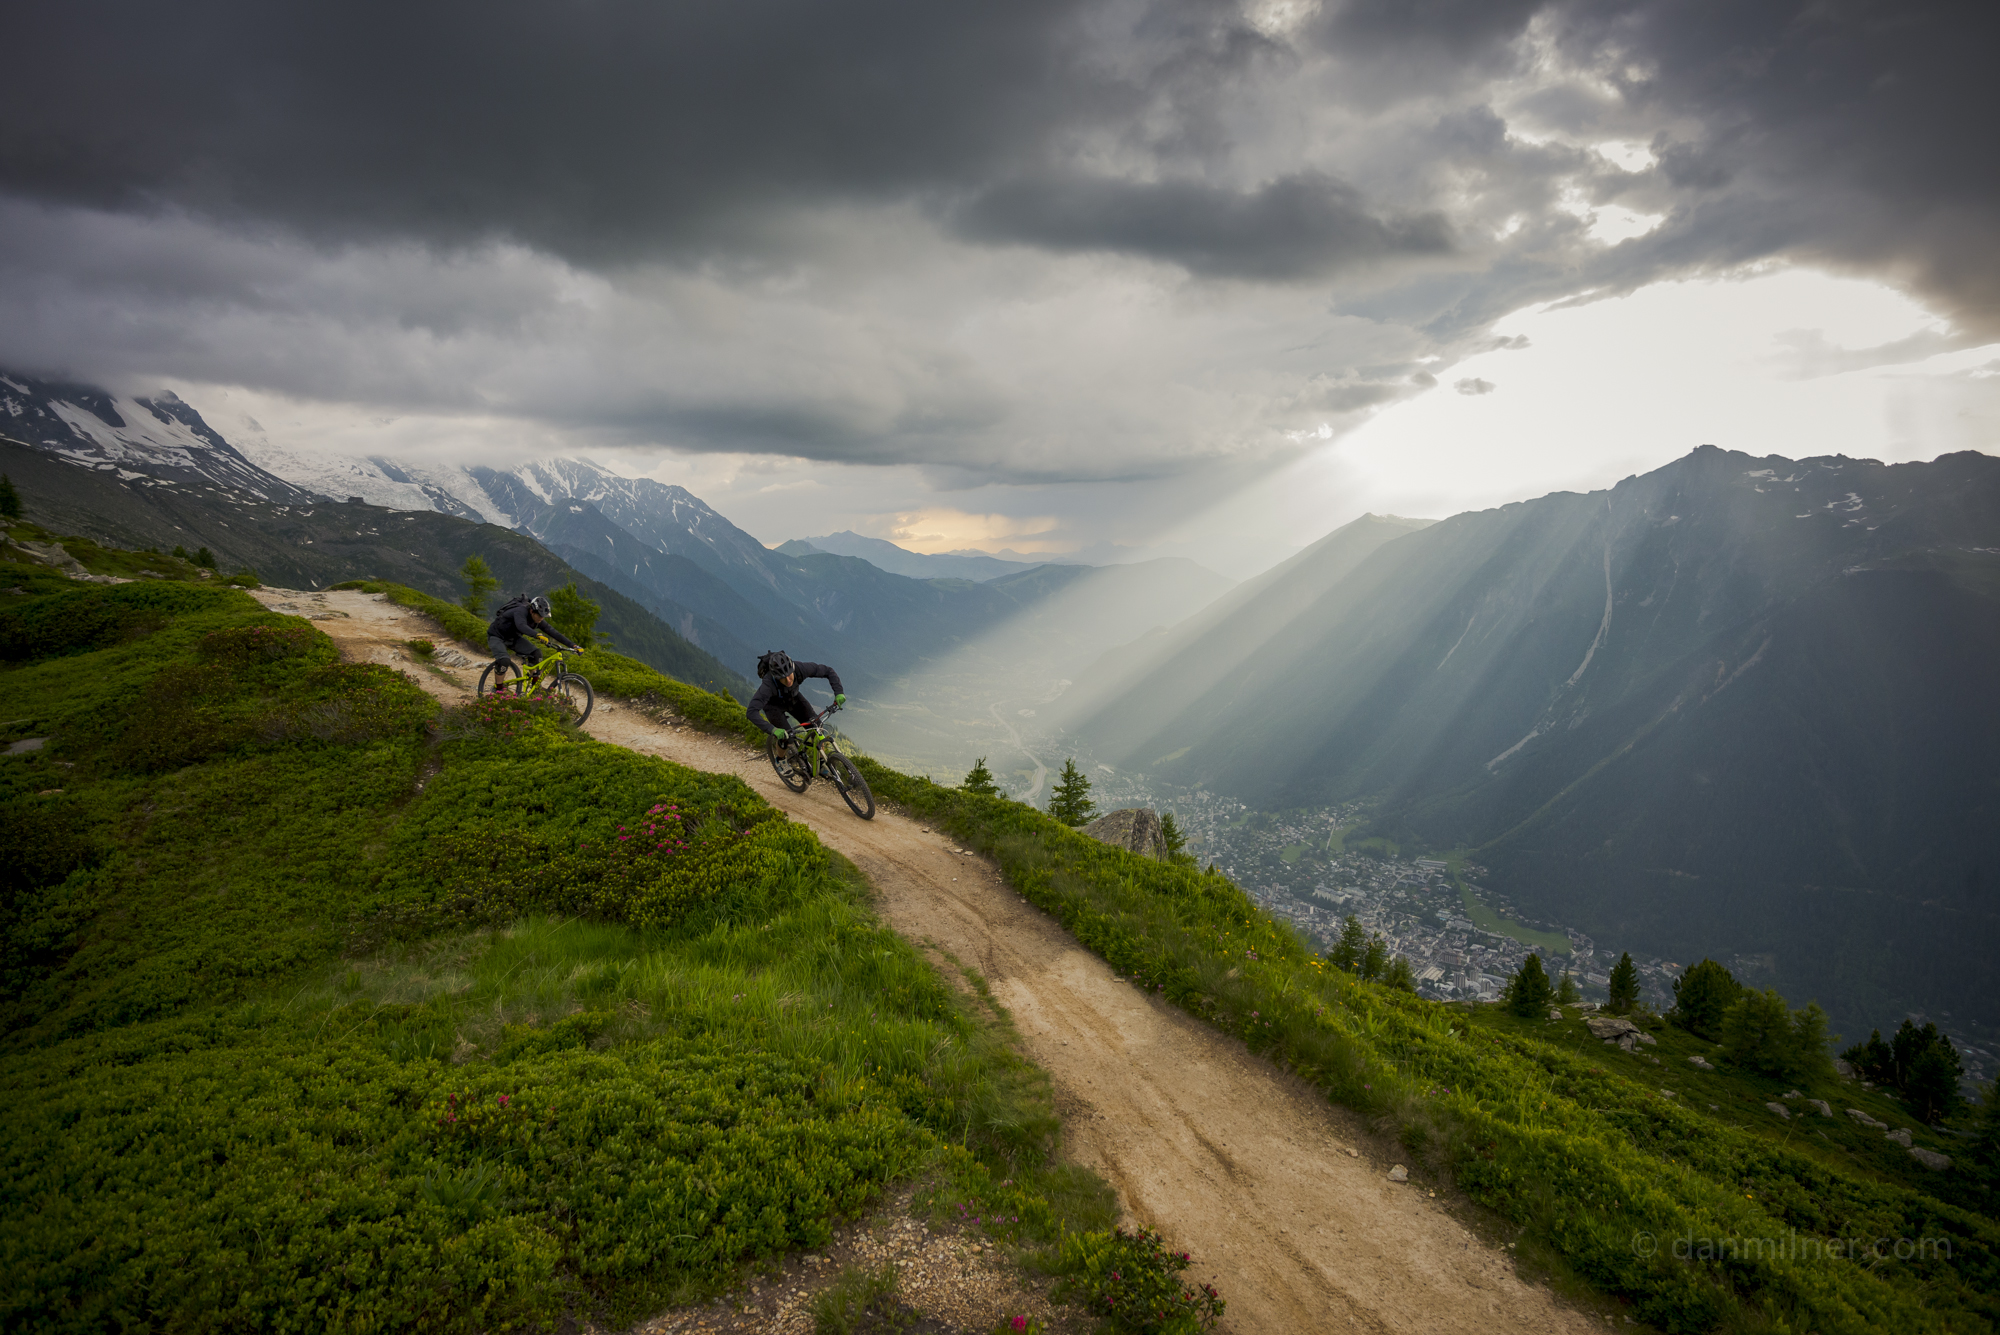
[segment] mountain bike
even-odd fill
[[[582,727],[594,707],[594,691],[587,679],[569,669],[566,653],[545,640],[541,640],[550,650],[523,675],[520,665],[511,660],[489,664],[478,680],[477,693],[482,699],[490,694],[505,698],[545,699],[559,704],[570,712],[572,726]]]
[[[783,783],[794,792],[804,793],[814,777],[822,777],[832,782],[852,811],[864,820],[872,819],[875,813],[875,802],[868,784],[852,761],[841,750],[826,721],[841,707],[835,704],[806,723],[791,728],[792,740],[781,743],[775,734],[767,739],[767,749],[772,766]]]

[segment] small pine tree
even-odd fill
[[[1782,1078],[1788,1072],[1791,1031],[1791,1014],[1782,997],[1774,989],[1746,990],[1724,1018],[1721,1039],[1726,1057],[1734,1064],[1753,1071]]]
[[[1671,1013],[1672,1020],[1681,1028],[1712,1041],[1719,1037],[1723,1018],[1741,995],[1742,987],[1725,967],[1710,959],[1704,959],[1674,982],[1675,1004]]]
[[[1075,765],[1074,758],[1067,759],[1058,782],[1050,796],[1049,813],[1063,823],[1072,827],[1079,827],[1090,822],[1096,815],[1094,804],[1089,797],[1090,781]]]
[[[193,558],[193,563],[198,567],[207,569],[211,571],[216,569],[216,558],[205,545],[198,548]]]
[[[1169,811],[1162,814],[1161,820],[1163,841],[1169,861],[1177,862],[1192,861],[1191,857],[1185,854],[1186,838],[1179,829],[1173,813]]]
[[[998,796],[1000,791],[986,763],[986,757],[982,756],[978,759],[961,784],[961,790],[972,794],[991,797]]]
[[[21,517],[22,509],[20,494],[8,475],[0,472],[0,518],[11,520]]]
[[[176,545],[171,554],[175,557],[184,560],[190,559],[186,550],[183,545]]]
[[[550,594],[551,616],[552,623],[587,651],[598,641],[593,629],[602,610],[599,604],[585,597],[573,581]]]
[[[463,608],[474,615],[482,615],[487,594],[499,587],[499,582],[483,558],[475,554],[468,557],[461,569],[460,576],[467,586],[468,592],[459,602]]]
[[[1362,954],[1359,972],[1363,981],[1376,981],[1385,979],[1389,966],[1389,955],[1386,943],[1378,932],[1371,937]]]
[[[1416,983],[1413,969],[1407,957],[1398,954],[1391,962],[1383,981],[1392,988],[1408,992],[1416,992]]]
[[[1851,1064],[1861,1079],[1878,1084],[1895,1085],[1895,1067],[1893,1050],[1876,1028],[1865,1043],[1857,1043],[1840,1055]]]
[[[1954,1109],[1961,1100],[1958,1085],[1962,1072],[1962,1062],[1950,1040],[1938,1031],[1934,1023],[1927,1022],[1920,1028],[1906,1018],[1889,1046],[1892,1054],[1894,1082],[1914,1111],[1927,1122],[1935,1121]]]
[[[1571,1005],[1581,1000],[1580,990],[1572,973],[1565,967],[1558,981],[1553,999],[1555,1005]]]
[[[1503,994],[1503,999],[1514,1014],[1525,1017],[1540,1015],[1546,1012],[1551,1002],[1552,990],[1546,971],[1538,954],[1530,953],[1510,980]]]
[[[1617,1015],[1629,1014],[1637,1005],[1639,993],[1639,982],[1637,969],[1628,952],[1624,952],[1609,976],[1609,996],[1606,1008],[1610,1013]]]
[[[1356,917],[1350,915],[1344,921],[1341,934],[1329,958],[1335,966],[1353,973],[1360,967],[1366,944],[1364,932]]]

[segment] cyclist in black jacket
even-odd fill
[[[506,683],[508,671],[513,667],[510,651],[521,654],[531,670],[540,660],[543,653],[532,637],[545,636],[574,651],[581,647],[557,630],[547,619],[551,609],[549,600],[542,595],[531,598],[516,598],[501,607],[488,628],[488,645],[498,667],[497,682]]]
[[[835,694],[834,705],[845,705],[846,699],[839,676],[830,666],[807,662],[795,662],[783,651],[770,651],[760,658],[758,668],[761,684],[747,706],[747,716],[753,724],[782,743],[790,740],[788,717],[809,724],[818,713],[798,689],[798,682],[805,677],[827,679]]]

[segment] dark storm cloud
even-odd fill
[[[1310,172],[1282,178],[1241,193],[1194,182],[1127,182],[1075,177],[999,186],[976,199],[960,219],[967,235],[1030,243],[1058,250],[1108,250],[1169,260],[1197,274],[1279,281],[1323,275],[1352,265],[1399,255],[1435,255],[1450,251],[1450,225],[1437,212],[1390,220],[1370,215],[1358,190],[1323,175]]]
[[[1676,0],[1672,3],[1584,3],[1557,10],[1560,47],[1571,59],[1602,74],[1633,112],[1693,127],[1661,133],[1655,142],[1662,174],[1689,211],[1680,228],[1700,245],[1702,220],[1717,222],[1716,251],[1725,257],[1746,234],[1744,211],[1762,208],[1779,227],[1770,251],[1835,262],[1909,281],[1962,316],[1993,329],[2000,323],[2000,160],[1989,140],[2000,115],[2000,80],[1993,76],[1993,52],[2000,47],[2000,7],[1974,0],[1789,0]]]
[[[406,235],[454,243],[506,234],[579,258],[652,254],[736,236],[764,210],[825,200],[870,199],[979,181],[1038,161],[1050,136],[1113,118],[1147,96],[1147,67],[1114,77],[1088,61],[1074,0],[1011,0],[1006,6],[753,0],[729,4],[374,1],[274,5],[234,0],[38,4],[11,24],[17,53],[0,141],[0,183],[40,199],[118,209],[171,203],[214,216],[267,217],[313,233]],[[1194,17],[1211,7],[1192,0],[1166,7]]]

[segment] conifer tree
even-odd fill
[[[1556,986],[1553,1001],[1556,1005],[1572,1005],[1581,999],[1580,991],[1573,975],[1566,965]]]
[[[176,558],[185,560],[189,559],[189,555],[183,545],[176,545],[171,554]]]
[[[1624,952],[1609,976],[1609,998],[1606,1008],[1611,1014],[1622,1015],[1630,1013],[1637,1005],[1639,993],[1639,982],[1637,970],[1628,952]]]
[[[601,605],[583,596],[575,581],[550,593],[551,619],[554,625],[585,649],[590,649],[598,639],[593,629],[601,612]]]
[[[198,567],[214,570],[216,569],[216,560],[210,550],[205,545],[198,548],[193,558],[193,563]]]
[[[1378,981],[1385,979],[1389,966],[1389,957],[1386,942],[1378,932],[1371,937],[1362,954],[1359,972],[1363,981]]]
[[[1179,829],[1172,811],[1164,812],[1161,819],[1163,841],[1169,862],[1192,861],[1192,859],[1184,854],[1186,840]]]
[[[960,786],[962,791],[983,796],[998,796],[1000,791],[986,763],[986,757],[981,756],[965,777]]]
[[[1526,1017],[1542,1014],[1549,1008],[1552,993],[1548,977],[1539,955],[1530,953],[1511,978],[1503,994],[1503,999],[1514,1014]]]
[[[1356,917],[1349,915],[1344,922],[1341,935],[1329,957],[1331,963],[1344,970],[1353,972],[1359,969],[1366,946],[1365,934]]]
[[[1413,970],[1408,958],[1398,954],[1391,962],[1384,980],[1387,986],[1412,993],[1417,989]]]
[[[460,576],[467,586],[468,591],[459,604],[467,611],[475,615],[482,615],[487,594],[499,587],[499,582],[481,556],[475,554],[468,557],[461,569]]]
[[[1096,815],[1094,804],[1089,797],[1090,781],[1075,765],[1074,758],[1067,759],[1058,782],[1050,795],[1049,814],[1070,827],[1079,827],[1090,822]]]
[[[1725,967],[1710,959],[1704,959],[1674,982],[1675,1003],[1671,1016],[1677,1025],[1698,1036],[1714,1040],[1719,1038],[1723,1018],[1741,994],[1741,987]]]
[[[11,520],[20,518],[22,511],[22,502],[18,491],[8,475],[0,472],[0,518]]]

